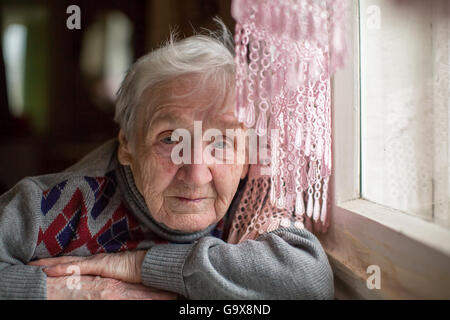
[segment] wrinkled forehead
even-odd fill
[[[243,126],[238,121],[234,113],[235,109],[235,98],[234,87],[225,85],[224,81],[217,81],[206,79],[194,75],[176,79],[167,83],[162,84],[145,92],[143,103],[147,102],[146,113],[146,123],[145,127],[149,128],[155,123],[161,121],[168,121],[186,124],[195,120],[200,120],[219,127],[234,128]]]

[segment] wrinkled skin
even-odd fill
[[[223,134],[222,141],[213,141],[218,150],[233,149],[237,156],[236,143],[225,138],[226,129],[243,128],[234,115],[234,99],[226,99],[220,106],[210,105],[213,88],[184,99],[173,99],[172,96],[179,96],[194,90],[191,83],[195,81],[188,78],[171,83],[161,90],[165,94],[160,94],[148,118],[145,112],[150,108],[141,108],[141,113],[138,118],[148,120],[141,121],[136,131],[134,144],[130,145],[121,130],[119,134],[120,145],[118,154],[120,162],[124,165],[130,165],[137,188],[143,196],[154,219],[172,229],[190,232],[201,230],[222,219],[229,207],[238,187],[240,179],[244,179],[248,171],[248,165],[240,164],[235,161],[230,164],[211,163],[214,157],[206,157],[199,163],[194,163],[195,153],[202,155],[211,141],[202,141],[202,134],[196,140],[194,132],[194,121],[202,121],[202,129],[203,133],[212,128],[220,130]],[[175,143],[170,138],[173,131],[182,127],[190,132],[191,139],[191,164],[174,164],[171,156]]]

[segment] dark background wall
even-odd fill
[[[74,163],[84,155],[108,139],[117,135],[118,127],[112,122],[114,108],[113,101],[104,98],[104,78],[101,73],[95,76],[82,74],[82,52],[86,46],[86,39],[96,24],[105,27],[105,16],[112,12],[123,14],[132,25],[132,30],[129,46],[132,53],[132,61],[158,46],[167,38],[170,28],[176,28],[182,37],[191,35],[194,28],[198,30],[202,27],[212,27],[213,16],[219,16],[231,30],[234,30],[234,22],[230,15],[231,0],[69,0],[0,0],[0,28],[3,40],[6,28],[11,25],[11,21],[22,21],[27,26],[26,43],[26,51],[24,59],[24,88],[23,111],[19,114],[14,114],[8,101],[8,95],[4,51],[0,40],[0,194],[12,187],[17,181],[24,177],[60,171]],[[66,26],[66,20],[71,15],[66,13],[67,6],[77,4],[81,10],[81,30],[69,30]]]

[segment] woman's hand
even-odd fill
[[[51,300],[58,299],[142,299],[146,300],[161,299],[176,299],[178,294],[144,286],[140,284],[141,280],[140,275],[141,267],[146,251],[125,251],[120,253],[108,254],[98,254],[86,257],[66,256],[54,258],[41,259],[36,261],[30,262],[29,265],[40,266],[47,266],[43,270],[47,275],[47,299]]]
[[[129,283],[119,280],[99,277],[87,276],[74,276],[54,277],[47,277],[47,299],[50,300],[176,300],[177,294],[148,287],[141,284]]]
[[[40,266],[47,266],[42,270],[50,277],[59,277],[72,275],[74,268],[82,275],[99,276],[105,278],[110,278],[131,283],[141,283],[141,266],[147,251],[140,250],[138,251],[127,251],[109,254],[103,253],[85,257],[66,256],[54,258],[43,259],[31,262],[29,265]]]

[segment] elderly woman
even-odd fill
[[[205,146],[205,141],[193,133],[200,122],[203,129],[244,129],[234,116],[234,61],[229,34],[216,36],[198,35],[179,41],[170,40],[167,45],[139,59],[128,73],[118,94],[115,119],[121,125],[118,139],[111,140],[63,172],[24,179],[0,198],[0,297],[26,299],[150,299],[183,297],[189,299],[333,299],[333,276],[326,255],[316,237],[305,228],[283,227],[237,244],[228,243],[229,224],[232,219],[249,170],[249,164],[236,162],[226,163],[196,157]],[[216,137],[213,144],[216,153],[237,147],[230,139]],[[183,162],[174,161],[173,150],[182,142],[189,147],[182,150]],[[178,129],[191,133],[194,141],[177,140],[174,132]]]

